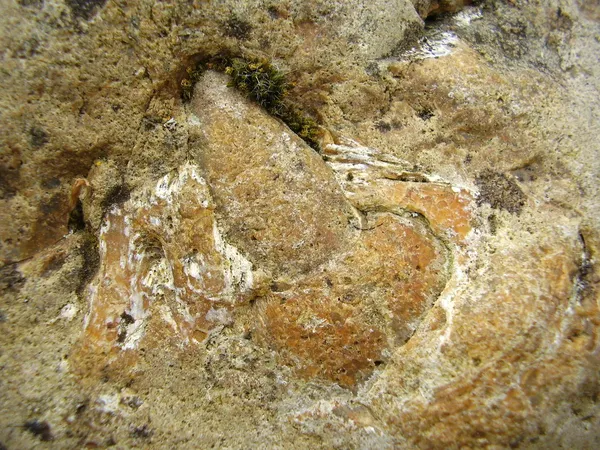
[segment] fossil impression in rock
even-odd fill
[[[221,328],[244,323],[256,340],[273,351],[301,377],[327,379],[347,387],[355,387],[391,356],[394,350],[406,344],[460,268],[470,227],[471,197],[467,191],[442,183],[429,182],[424,175],[407,173],[400,161],[381,159],[376,152],[350,141],[331,144],[324,149],[328,163],[279,121],[226,85],[227,76],[208,71],[197,84],[186,118],[191,144],[200,148],[199,157],[131,195],[130,199],[108,211],[99,233],[101,266],[88,291],[89,307],[82,336],[74,353],[75,369],[100,374],[132,373],[146,349],[165,345],[183,351],[189,346],[200,346]]]

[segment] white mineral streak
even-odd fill
[[[197,280],[202,283],[202,275],[206,274],[206,275],[210,277],[210,273],[206,269],[205,267],[201,265],[196,261],[194,257],[188,257],[183,260],[183,270],[186,276]],[[188,282],[188,287],[194,291],[198,291],[193,285],[192,283]]]
[[[129,306],[128,313],[134,320],[134,322],[126,326],[126,331],[127,331],[125,340],[123,344],[124,349],[135,349],[143,336],[145,327],[149,313],[144,307],[144,301],[145,293],[138,290],[138,278],[136,274],[130,281],[130,290],[131,294],[129,298]]]
[[[123,344],[123,349],[135,349],[138,345],[144,335],[147,321],[145,320],[136,320],[135,322],[127,326],[127,332],[125,340]]]
[[[440,353],[444,344],[449,343],[453,327],[455,301],[458,289],[466,280],[466,275],[461,265],[455,264],[453,267],[453,272],[451,277],[438,299],[438,303],[444,310],[446,314],[446,326],[443,333],[440,337],[437,348]]]
[[[115,414],[119,410],[120,400],[120,396],[117,394],[105,394],[99,396],[96,401],[97,405],[96,409],[104,413]]]
[[[176,175],[170,173],[164,176],[158,181],[150,199],[150,203],[153,204],[156,202],[156,198],[163,200],[165,200],[168,205],[173,205],[177,200],[173,197],[177,194],[180,193],[184,185],[191,179],[204,186],[206,185],[206,181],[200,176],[198,168],[195,164],[188,162],[182,166]]]
[[[174,319],[170,308],[166,305],[163,304],[158,306],[158,309],[161,317],[173,330],[176,334],[179,330],[177,324]]]
[[[177,126],[178,125],[176,120],[174,119],[176,118],[172,118],[163,124],[163,127],[169,130],[169,131],[173,131]]]
[[[225,242],[215,221],[213,225],[213,235],[215,248],[224,258],[223,268],[225,281],[225,296],[232,302],[236,291],[244,292],[251,288],[253,282],[252,265],[236,248]],[[167,208],[177,208],[177,196],[189,180],[193,180],[203,187],[197,194],[198,203],[204,208],[208,208],[212,202],[210,195],[206,187],[206,181],[200,176],[198,166],[188,162],[178,171],[177,177],[169,174],[162,178],[157,184],[151,200],[157,198],[167,202]],[[193,278],[202,283],[203,276],[210,277],[210,272],[203,262],[202,255],[198,255],[200,262],[190,258],[183,262],[184,273],[189,277]],[[193,292],[202,293],[189,282],[188,286]],[[211,300],[224,300],[221,298],[214,298]]]
[[[155,295],[164,293],[164,289],[175,290],[173,274],[169,263],[166,258],[162,258],[156,262],[148,272],[142,281],[142,285],[149,288],[150,292]]]
[[[93,309],[92,308],[94,304],[94,299],[96,298],[98,291],[98,286],[94,283],[90,283],[88,290],[88,307],[87,312],[84,316],[83,327],[85,330],[89,325]]]
[[[301,420],[300,417],[305,416],[327,416],[331,415],[336,407],[339,406],[339,402],[336,400],[319,400],[307,406],[303,406],[294,411],[293,412],[294,419],[297,423]]]
[[[105,220],[102,224],[100,230],[99,234],[100,234],[99,244],[100,258],[103,259],[105,258],[107,250],[107,246],[105,238],[106,232],[107,234],[110,229],[110,224],[111,224],[110,220]]]
[[[131,224],[131,217],[129,216],[125,216],[124,218],[124,222],[125,226],[123,232],[124,236],[128,237],[130,236]]]
[[[195,321],[195,319],[190,312],[188,304],[183,300],[180,294],[183,290],[178,288],[175,297],[175,309],[178,315],[183,318],[184,321],[189,324],[193,324]],[[184,335],[183,339],[186,344],[188,341],[188,337]]]
[[[355,185],[366,185],[371,181],[379,178],[390,179],[417,179],[421,181],[438,181],[438,177],[412,172],[407,169],[412,166],[408,162],[394,156],[384,154],[378,150],[363,146],[353,140],[342,138],[343,144],[328,144],[323,152],[328,158],[327,163],[333,170],[339,183],[347,196],[351,198],[354,193],[343,188],[349,182]],[[350,182],[348,174],[353,174]]]
[[[182,264],[183,271],[187,278],[186,287],[192,292],[202,295],[206,294],[205,279],[210,279],[212,275],[207,265],[203,263],[203,258],[201,254],[199,255],[190,256],[183,259]],[[221,298],[216,298],[213,300],[218,300]]]
[[[49,325],[55,324],[58,320],[63,319],[69,322],[76,316],[80,309],[73,303],[67,303],[63,308],[62,307],[58,316],[46,322]]]
[[[458,36],[454,33],[450,31],[445,31],[444,30],[429,30],[426,36],[420,38],[418,44],[414,47],[401,55],[401,59],[407,61],[415,61],[433,58],[438,58],[451,55],[458,44],[459,40]],[[482,11],[478,8],[468,8],[456,14],[453,18],[455,25],[462,27],[470,26],[472,21],[482,18]]]
[[[408,162],[402,160],[393,156],[382,154],[379,150],[363,146],[351,139],[342,138],[343,144],[330,144],[326,145],[323,153],[332,161],[343,163],[358,164],[364,163],[369,166],[386,168],[400,166],[408,166]]]
[[[453,50],[456,46],[459,39],[455,34],[449,31],[431,33],[429,36],[421,38],[418,45],[412,49],[406,52],[402,56],[403,59],[412,61],[433,58],[438,58],[448,56],[452,54]]]
[[[88,307],[87,312],[84,317],[83,329],[85,329],[89,326],[92,316],[94,310],[95,310],[94,306],[96,302],[98,293],[98,289],[99,283],[101,283],[103,279],[98,279],[98,281],[94,283],[91,283],[88,290],[89,294],[88,299]],[[106,234],[110,229],[110,220],[106,219],[102,224],[99,231],[99,252],[101,261],[105,259],[107,251],[107,246],[105,238]]]
[[[175,289],[174,279],[171,265],[163,253],[161,258],[154,262],[142,280],[138,281],[136,275],[132,278],[130,287],[131,291],[129,313],[134,319],[133,323],[127,326],[126,338],[123,344],[124,349],[136,349],[143,337],[150,314],[144,307],[144,298],[148,299],[148,305],[158,296],[163,296],[166,290],[173,292],[175,298],[177,311],[188,323],[193,323],[194,319],[190,313],[187,305],[180,297],[181,290]],[[187,163],[175,175],[171,173],[164,176],[157,183],[153,192],[145,199],[139,200],[135,206],[134,211],[156,204],[158,199],[165,201],[167,209],[178,207],[178,197],[186,183],[193,180],[202,186],[207,184],[199,174],[195,165]],[[128,262],[132,273],[139,273],[143,264],[149,259],[147,253],[143,246],[143,241],[141,233],[137,233],[129,240],[128,253]],[[175,330],[179,331],[168,305],[159,305],[160,317]],[[153,216],[149,218],[151,225],[158,227],[162,226],[162,220],[158,217]],[[199,192],[199,201],[204,205],[208,206],[205,196],[206,192]],[[126,216],[125,223],[131,223],[131,217]],[[172,214],[172,219],[177,216]],[[197,268],[196,273],[201,269]]]
[[[314,332],[320,328],[328,326],[329,324],[327,320],[314,316],[305,317],[304,315],[299,318],[297,322],[307,331]]]
[[[134,261],[139,261],[143,255],[138,252],[138,248],[137,244],[141,239],[142,236],[138,233],[134,233],[134,234],[128,241],[128,247],[127,264],[131,267],[134,263]]]
[[[65,319],[68,321],[70,321],[74,318],[78,311],[78,307],[75,304],[71,303],[66,304],[61,310],[60,314],[60,318]]]
[[[232,296],[237,289],[244,292],[252,288],[253,282],[252,263],[247,259],[234,247],[225,242],[215,220],[213,227],[213,235],[216,250],[224,257],[224,264],[225,292]]]
[[[224,325],[228,325],[233,322],[233,318],[230,312],[223,308],[211,308],[205,316],[206,320],[220,324]]]

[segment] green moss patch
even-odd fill
[[[192,97],[194,84],[198,81],[205,70],[215,70],[222,71],[231,76],[230,86],[234,87],[261,106],[271,115],[280,119],[295,133],[314,149],[319,152],[320,148],[317,140],[319,131],[318,123],[293,104],[288,95],[291,85],[287,80],[285,74],[274,66],[267,60],[235,58],[212,58],[208,61],[199,63],[186,70],[187,76],[181,81],[182,97],[184,101],[189,101]]]

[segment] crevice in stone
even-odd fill
[[[83,241],[79,248],[83,261],[79,270],[79,276],[80,280],[76,291],[78,295],[82,295],[84,290],[96,274],[100,266],[100,256],[97,237],[93,234],[85,231],[85,236]]]
[[[74,232],[80,231],[84,230],[86,226],[85,221],[82,202],[78,198],[76,204],[69,214],[68,219],[68,227],[69,231]]]
[[[445,16],[455,14],[459,12],[468,6],[481,4],[483,0],[433,0],[429,2],[428,9],[425,15],[424,19],[426,26],[434,24]]]
[[[582,250],[581,260],[578,264],[578,269],[574,279],[575,292],[575,296],[577,303],[581,304],[585,297],[591,294],[593,289],[592,283],[590,278],[594,270],[594,266],[590,250],[586,242],[585,234],[580,230],[578,235]]]
[[[9,291],[18,291],[24,284],[26,280],[24,276],[18,271],[17,267],[17,263],[10,263],[0,268],[0,292]]]

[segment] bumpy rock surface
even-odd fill
[[[384,187],[369,192],[370,206],[351,195],[348,203],[327,164],[284,125],[228,87],[226,77],[210,71],[198,82],[187,120],[194,145],[203,146],[198,166],[189,163],[158,181],[155,187],[110,210],[99,232],[100,270],[90,289],[90,310],[85,320],[85,333],[73,360],[81,373],[104,375],[110,370],[122,375],[135,367],[140,347],[165,345],[161,336],[185,346],[202,344],[216,328],[239,322],[252,324],[250,330],[268,347],[274,348],[288,364],[306,378],[322,377],[352,388],[388,358],[392,349],[407,342],[424,315],[441,292],[448,278],[451,254],[432,230],[442,230],[458,237],[445,215],[459,219],[468,214],[462,205],[449,203],[458,195],[440,184],[432,192],[428,183],[407,189],[402,182],[391,182],[402,194],[394,196]],[[400,209],[417,206],[429,224],[402,215]],[[249,311],[235,307],[250,301],[254,307]],[[395,173],[391,164],[386,172]]]
[[[600,447],[600,300],[598,292],[600,133],[600,5],[582,1],[463,0],[331,1],[114,2],[68,0],[3,2],[0,23],[0,218],[0,448],[26,448],[590,448]],[[192,65],[231,56],[272,61],[291,81],[287,99],[321,125],[319,154],[280,121],[232,87],[228,75],[206,69],[186,98],[180,85]]]

